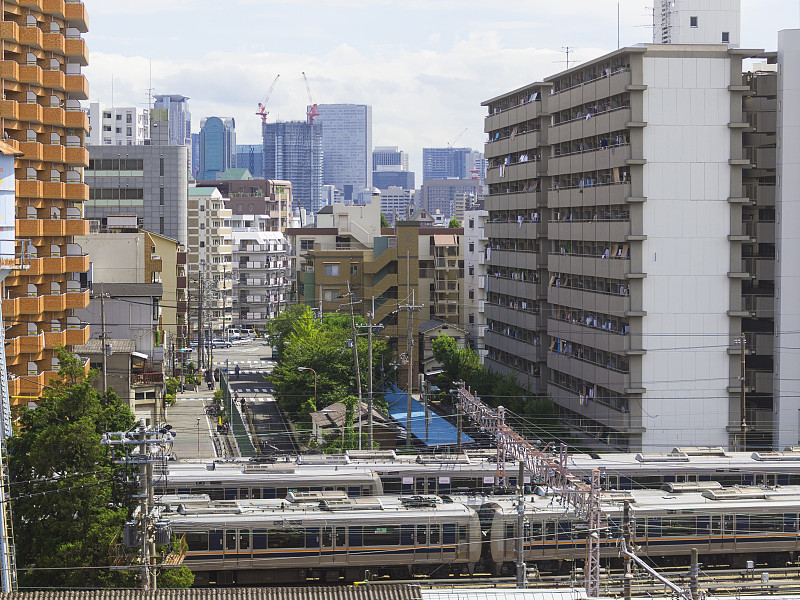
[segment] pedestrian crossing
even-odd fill
[[[268,360],[238,360],[236,361],[231,360],[227,361],[214,361],[214,367],[218,367],[223,368],[227,365],[230,371],[238,365],[240,369],[249,368],[269,367],[273,365],[274,361]]]
[[[232,391],[240,395],[243,394],[271,393],[272,393],[272,388],[268,387],[235,387]]]
[[[270,396],[260,396],[252,397],[248,396],[244,398],[249,402],[275,402],[274,397]],[[181,397],[178,401],[188,401],[201,402],[204,400],[211,400],[208,397],[204,398],[185,398]]]

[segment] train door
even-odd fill
[[[428,529],[428,541],[429,547],[428,558],[433,561],[442,561],[442,535],[441,524],[435,523],[430,523]]]
[[[227,529],[224,534],[224,562],[225,566],[250,566],[252,561],[252,548],[250,530],[245,530]]]
[[[343,564],[347,562],[346,528],[342,526],[327,526],[322,528],[320,542],[321,551],[324,564]]]
[[[736,528],[735,530],[736,522],[735,515],[731,514],[726,514],[721,517],[722,528],[720,548],[724,550],[735,550],[736,546]]]

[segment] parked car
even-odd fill
[[[216,338],[212,339],[211,344],[213,348],[218,348],[222,347],[224,348],[228,348],[232,347],[232,345],[230,341],[222,340],[224,339],[222,339]]]

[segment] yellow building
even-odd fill
[[[3,53],[0,69],[2,88],[0,111],[4,141],[24,154],[16,160],[16,208],[18,248],[28,259],[29,269],[15,272],[5,280],[2,304],[3,323],[8,327],[6,352],[11,396],[38,396],[58,368],[55,347],[85,344],[90,330],[73,316],[73,310],[85,308],[89,302],[89,292],[82,283],[81,275],[89,269],[89,258],[73,240],[74,235],[88,235],[89,225],[82,217],[82,203],[88,199],[88,186],[83,183],[83,168],[88,166],[88,154],[84,146],[88,128],[88,117],[79,104],[88,97],[88,84],[80,69],[87,64],[87,47],[80,34],[87,32],[86,10],[82,2],[59,0],[5,0],[0,25]]]

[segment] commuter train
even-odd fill
[[[445,495],[494,492],[503,481],[503,476],[496,462],[496,450],[470,451],[464,454],[444,455],[399,455],[392,451],[350,451],[343,455],[285,456],[273,464],[256,464],[245,461],[221,460],[209,463],[189,461],[170,461],[165,475],[155,483],[162,493],[207,493],[214,499],[283,498],[288,491],[344,490],[351,496],[389,494]],[[570,454],[567,466],[572,473],[588,480],[593,469],[601,471],[601,483],[604,488],[622,490],[661,487],[665,483],[717,481],[725,485],[800,485],[800,450],[792,449],[782,452],[727,452],[720,448],[675,448],[672,452],[657,454],[635,453],[589,454]],[[506,462],[505,482],[506,486],[516,486],[517,462],[510,460]],[[526,484],[531,487],[530,479],[526,476]]]
[[[316,581],[329,582],[361,580],[371,575],[404,578],[422,574],[435,577],[481,573],[504,575],[513,573],[518,534],[516,496],[435,497],[431,496],[383,496],[348,498],[341,492],[288,493],[285,500],[210,501],[207,496],[163,496],[160,501],[160,518],[169,520],[173,534],[185,539],[188,550],[184,561],[195,574],[197,585],[246,585]],[[666,489],[603,493],[601,504],[601,551],[603,558],[617,560],[624,501],[630,502],[634,543],[639,554],[658,564],[679,564],[685,561],[691,548],[699,548],[702,564],[741,567],[749,560],[774,566],[793,561],[800,546],[800,486],[724,488],[718,482],[667,484]],[[585,559],[587,523],[554,497],[537,488],[538,494],[524,496],[524,561],[543,572],[563,571]]]

